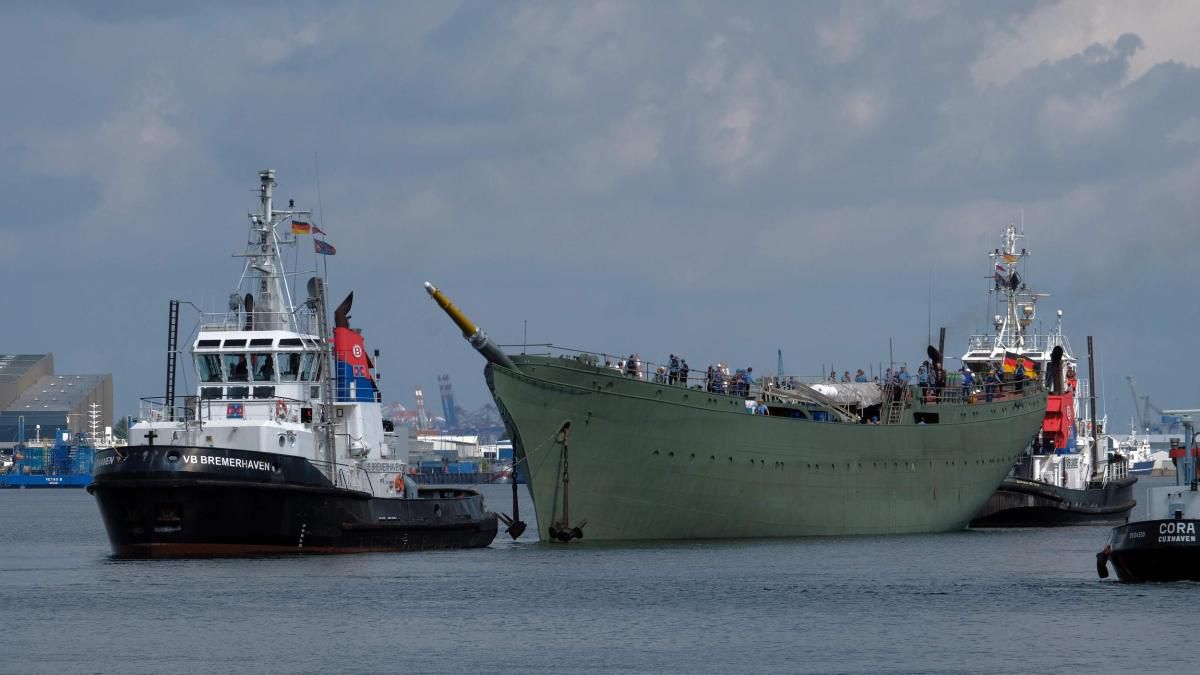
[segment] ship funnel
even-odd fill
[[[470,321],[442,292],[429,282],[425,282],[424,286],[427,292],[451,319],[462,331],[464,338],[489,362],[515,370],[519,370],[509,357],[496,345],[488,337],[485,332]]]
[[[927,354],[930,360],[931,365],[936,366],[940,368],[942,364],[942,356],[938,349],[931,345],[927,346]]]
[[[352,307],[353,299],[353,292],[351,292],[335,310],[334,314],[335,320],[335,327],[344,328],[349,328],[350,311]]]
[[[1049,380],[1051,394],[1062,394],[1063,390],[1061,373],[1062,367],[1062,360],[1064,351],[1061,345],[1054,347],[1051,354],[1051,361],[1048,369],[1047,376]]]

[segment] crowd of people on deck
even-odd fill
[[[860,367],[852,375],[848,369],[839,376],[836,369],[831,369],[827,381],[831,383],[874,383],[883,388],[889,388],[893,400],[902,400],[919,394],[920,400],[930,402],[943,399],[950,391],[960,395],[963,401],[973,400],[976,394],[982,393],[983,400],[990,403],[1007,389],[1020,394],[1028,375],[1023,367],[1016,367],[1007,379],[998,363],[976,372],[965,363],[951,375],[936,361],[924,360],[914,375],[903,362],[898,368],[889,368],[880,376],[869,377]],[[763,396],[753,391],[755,380],[752,367],[731,371],[727,364],[717,363],[706,368],[703,378],[690,383],[691,371],[686,359],[671,353],[665,366],[646,364],[634,353],[615,362],[606,358],[604,365],[629,377],[674,386],[702,388],[707,392],[748,398],[755,393],[757,397],[753,404],[747,401],[747,410],[758,415],[770,415],[770,410]],[[796,378],[780,378],[771,382],[784,388],[795,388]],[[1074,388],[1074,369],[1068,373],[1068,383]],[[876,416],[867,424],[879,424]]]

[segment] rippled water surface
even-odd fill
[[[595,672],[722,673],[860,672],[1200,672],[1193,641],[1200,584],[1128,586],[1097,578],[1093,556],[1107,541],[1108,527],[963,532],[939,535],[620,545],[545,545],[528,535],[514,544],[504,534],[488,549],[469,551],[270,559],[112,562],[97,507],[85,491],[0,491],[0,673],[302,672],[529,673]],[[508,511],[509,486],[484,486],[492,507]],[[533,515],[522,486],[522,515]]]

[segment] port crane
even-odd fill
[[[433,427],[432,422],[426,412],[424,398],[422,388],[415,388],[415,395],[417,407],[417,419],[416,421],[418,430],[431,430]]]
[[[449,374],[443,374],[438,376],[438,380],[444,419],[446,422],[446,428],[452,433],[459,429],[459,425],[456,405],[454,399]]]
[[[1148,395],[1139,396],[1136,389],[1134,376],[1126,376],[1134,403],[1134,413],[1137,420],[1138,427],[1147,432],[1154,426],[1163,425],[1168,425],[1168,419],[1173,411],[1165,411],[1152,404]],[[1173,422],[1169,426],[1175,426]]]

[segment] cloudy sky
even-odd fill
[[[38,2],[0,4],[0,352],[54,352],[59,372],[113,372],[119,413],[134,412],[139,396],[162,395],[167,300],[174,297],[218,308],[236,283],[259,168],[277,169],[280,196],[314,208],[339,253],[329,261],[333,292],[356,291],[354,319],[382,357],[384,397],[410,405],[417,385],[436,396],[436,375],[450,373],[460,404],[473,408],[488,401],[479,359],[422,291],[421,281],[436,282],[500,343],[542,342],[663,359],[672,350],[699,367],[719,360],[773,372],[778,348],[790,373],[814,374],[831,362],[840,370],[887,362],[890,339],[897,360],[920,361],[929,325],[948,327],[948,353],[960,353],[969,334],[985,328],[990,251],[1006,223],[1023,219],[1031,253],[1025,280],[1044,293],[1042,319],[1061,307],[1075,350],[1084,357],[1087,334],[1095,336],[1103,398],[1114,424],[1124,430],[1132,408],[1126,375],[1161,408],[1200,406],[1194,347],[1199,333],[1200,189],[1200,9],[1190,2],[534,3],[279,3]],[[193,330],[197,316],[184,312],[182,332]]]

